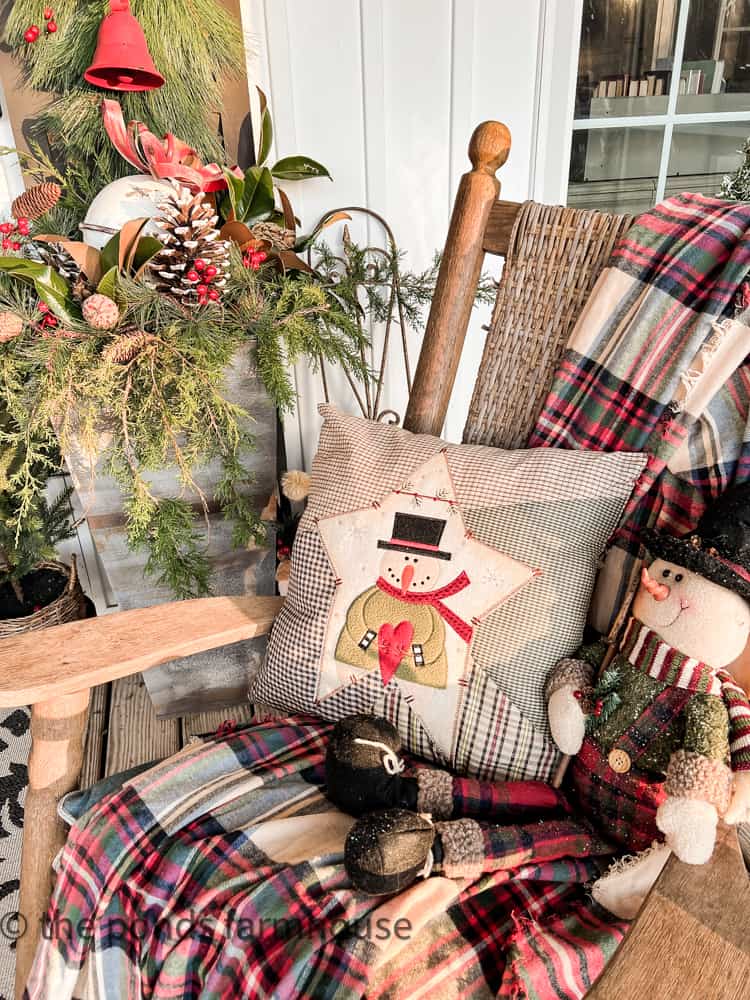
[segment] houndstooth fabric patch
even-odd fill
[[[549,778],[557,760],[547,726],[542,686],[550,668],[580,644],[598,563],[646,460],[641,454],[610,454],[542,449],[511,452],[477,446],[447,446],[440,439],[340,414],[334,407],[324,406],[320,447],[313,464],[311,495],[295,541],[288,597],[272,629],[266,662],[254,681],[249,697],[287,711],[311,712],[332,720],[360,712],[374,712],[392,720],[410,751],[460,772],[488,778]]]

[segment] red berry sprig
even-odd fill
[[[58,319],[52,314],[49,307],[46,303],[39,301],[37,307],[37,311],[42,317],[39,322],[39,326],[42,328],[53,328],[58,326]]]
[[[220,298],[220,291],[214,287],[210,287],[218,272],[217,268],[199,257],[193,262],[193,266],[186,274],[187,280],[194,283],[199,305],[206,305],[210,302],[217,302]]]
[[[10,250],[17,251],[21,249],[22,244],[18,237],[27,237],[29,234],[29,219],[22,217],[21,218],[0,224],[0,234],[2,237],[0,244],[3,250]]]
[[[54,11],[52,7],[46,6],[43,11],[43,17],[46,24],[46,30],[48,34],[53,34],[57,32],[58,26],[54,18]],[[41,31],[38,25],[32,24],[26,30],[23,36],[25,41],[29,44],[35,43],[40,37]]]
[[[247,268],[258,271],[262,264],[267,260],[268,256],[266,252],[262,250],[250,250],[243,255],[243,265]]]

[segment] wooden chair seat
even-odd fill
[[[495,174],[508,157],[511,136],[504,125],[488,121],[475,131],[468,149],[473,168],[461,180],[405,422],[412,432],[441,433],[458,367],[485,252],[507,257],[465,432],[466,441],[512,447],[525,441],[577,314],[617,239],[630,223],[627,217],[498,201],[500,186]],[[211,598],[200,601],[180,602],[83,621],[0,642],[0,706],[32,703],[32,736],[21,881],[21,909],[32,930],[18,941],[16,996],[21,998],[51,890],[51,861],[66,837],[56,812],[57,799],[78,784],[91,686],[123,679],[171,659],[267,633],[281,602],[273,598]],[[642,1000],[643,995],[718,1000],[747,998],[750,979],[750,890],[734,830],[723,826],[712,862],[697,869],[671,858],[616,955],[588,995],[596,1000]]]

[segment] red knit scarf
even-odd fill
[[[465,642],[469,643],[472,639],[473,631],[472,627],[442,603],[443,599],[450,597],[468,587],[471,582],[464,570],[457,577],[445,586],[429,592],[404,592],[399,588],[393,586],[380,576],[376,584],[379,589],[393,598],[408,604],[427,604],[433,607],[438,613]]]

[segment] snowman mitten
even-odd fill
[[[549,726],[555,743],[561,752],[572,756],[579,752],[585,735],[586,725],[585,707],[591,692],[595,671],[592,665],[582,659],[574,658],[566,658],[558,662],[547,678],[545,689]]]
[[[571,819],[551,820],[523,825],[486,824],[469,818],[434,823],[426,816],[402,808],[372,812],[356,821],[346,838],[344,859],[347,872],[355,888],[372,895],[382,895],[402,891],[421,877],[440,875],[451,878],[475,879],[486,873],[530,863],[555,860],[564,857],[585,857],[611,854],[612,846],[600,838],[582,823]]]

